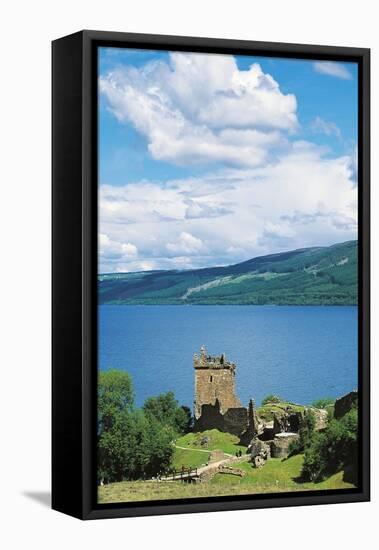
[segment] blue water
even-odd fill
[[[236,383],[238,395],[245,405],[251,396],[259,403],[266,394],[276,394],[290,401],[307,404],[320,397],[337,397],[357,387],[357,307],[332,306],[99,306],[99,369],[114,368],[127,370],[132,376],[138,406],[142,405],[147,397],[172,390],[180,403],[192,407],[194,386],[193,354],[204,344],[208,353],[215,355],[225,352],[229,359],[237,364]]]

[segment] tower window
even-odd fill
[[[213,376],[210,376],[210,382],[214,381],[213,380]]]

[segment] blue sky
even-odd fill
[[[234,263],[254,256],[300,246],[326,245],[356,237],[357,64],[243,56],[226,56],[109,48],[99,48],[99,121],[100,271],[134,271],[146,269],[186,268]],[[271,204],[281,197],[282,208]]]

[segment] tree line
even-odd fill
[[[97,401],[98,415],[97,431],[98,445],[98,482],[105,483],[125,480],[144,479],[152,477],[162,473],[169,468],[174,451],[173,442],[179,435],[185,433],[191,429],[192,421],[191,411],[188,407],[180,406],[171,391],[146,400],[142,408],[136,408],[132,380],[127,372],[113,369],[99,372]]]

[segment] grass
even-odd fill
[[[99,488],[98,493],[98,503],[133,502],[148,500],[159,500],[189,498],[202,498],[219,496],[290,492],[335,489],[348,489],[355,486],[343,480],[344,472],[339,472],[319,483],[301,483],[297,480],[301,470],[303,459],[303,455],[297,455],[285,460],[277,459],[270,459],[262,469],[253,469],[250,463],[242,462],[237,466],[246,472],[244,478],[225,474],[218,474],[208,483],[191,484],[176,482],[141,481],[113,483]]]
[[[273,412],[280,414],[284,412],[288,408],[293,412],[303,412],[306,407],[301,405],[294,404],[289,402],[282,401],[277,403],[271,402],[273,403],[268,403],[257,408],[257,413],[259,417],[266,421],[270,421],[273,420]]]
[[[172,467],[176,469],[181,469],[182,466],[194,468],[198,467],[208,462],[209,457],[209,453],[197,450],[190,449],[186,450],[177,448],[176,447],[172,463]]]
[[[210,451],[218,449],[223,451],[223,452],[234,456],[237,451],[241,450],[243,454],[246,452],[246,447],[239,444],[239,437],[228,433],[219,432],[216,428],[199,433],[189,433],[177,439],[176,445],[190,449],[198,450],[201,449]],[[210,441],[206,444],[201,446],[201,441],[206,436]]]

